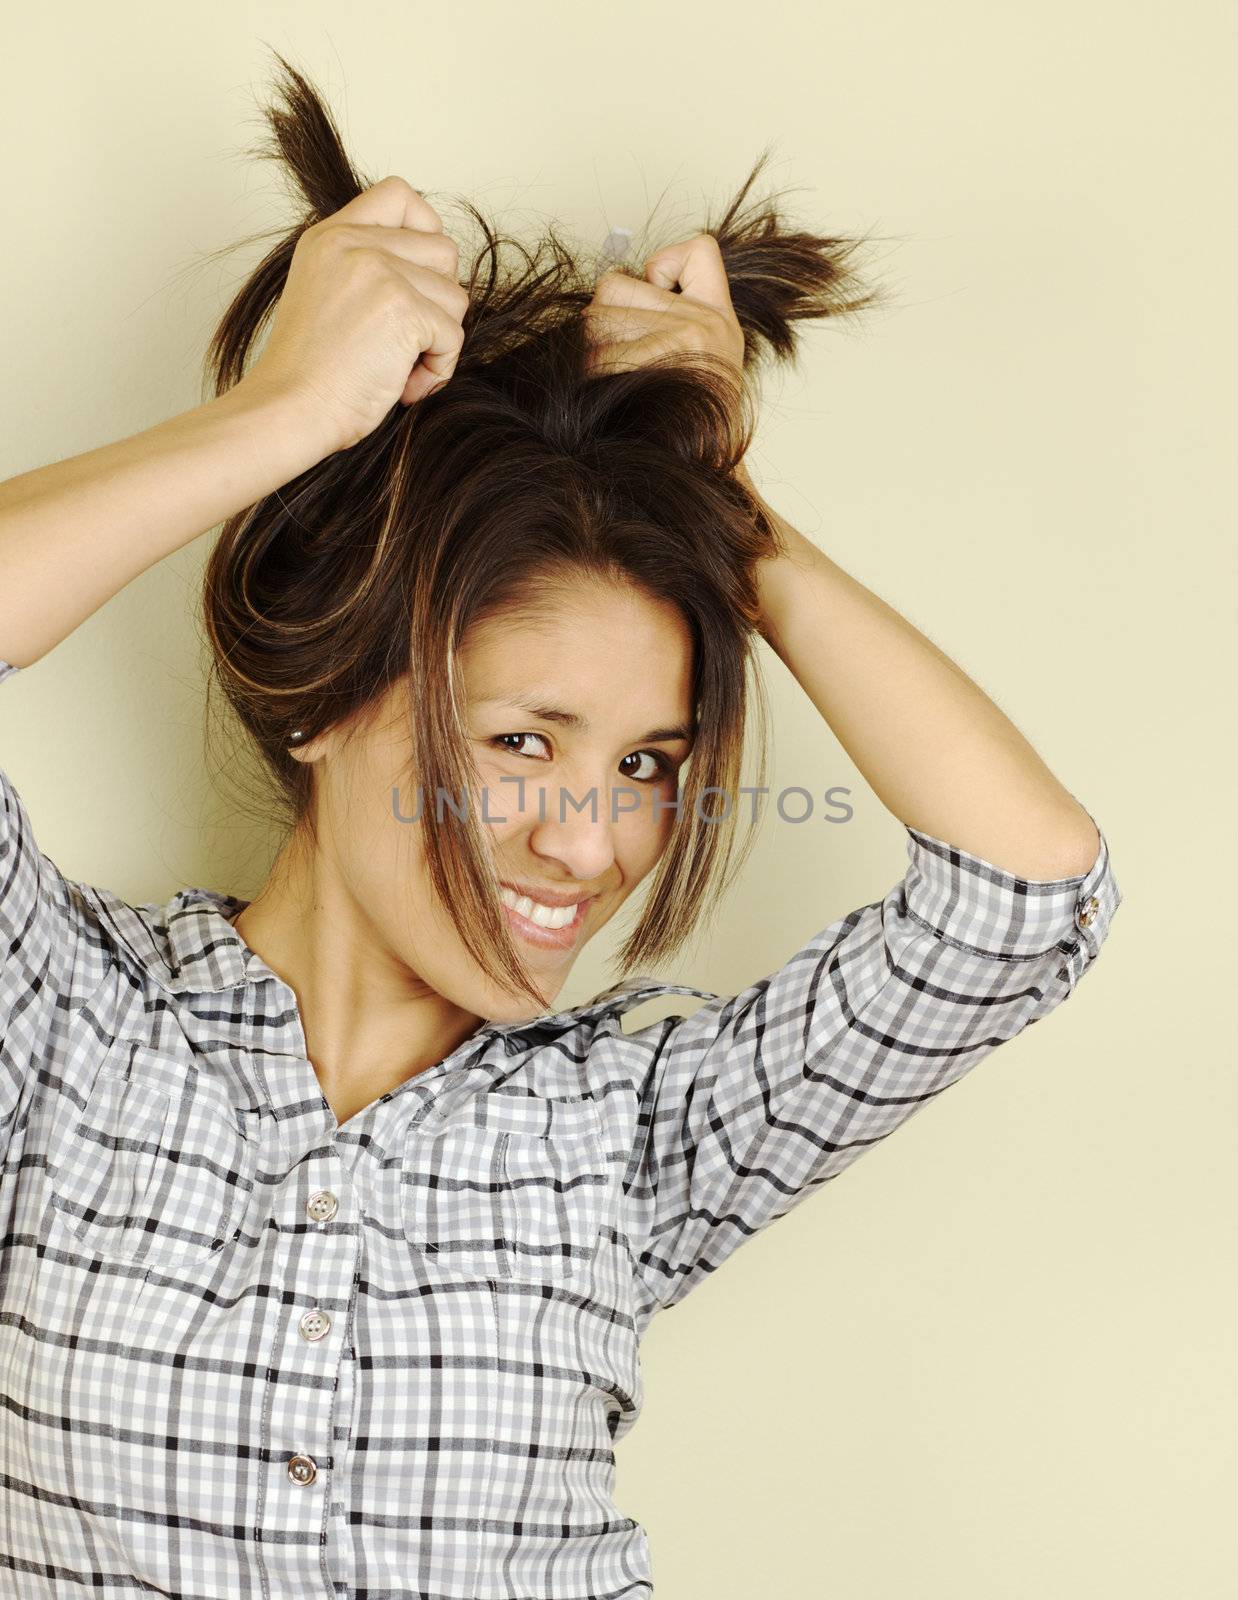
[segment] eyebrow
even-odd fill
[[[542,704],[532,695],[504,695],[480,700],[478,705],[506,705],[522,710],[542,720],[557,724],[578,732],[588,732],[589,721],[578,713],[552,706]],[[693,733],[691,727],[681,725],[654,729],[639,737],[638,742],[692,741]]]

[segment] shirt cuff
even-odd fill
[[[1081,949],[1086,962],[1096,955],[1122,896],[1111,869],[1107,841],[1097,823],[1100,840],[1096,859],[1086,873],[1067,878],[1040,880],[1023,878],[944,841],[907,826],[909,866],[903,888],[907,913],[931,932],[950,943],[997,958],[1020,959],[1040,955],[1057,948],[1070,953]]]

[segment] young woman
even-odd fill
[[[4,1144],[0,1564],[22,1597],[118,1596],[607,1600],[652,1593],[646,1532],[613,1505],[614,1446],[640,1412],[640,1336],[749,1238],[846,1168],[992,1051],[1067,999],[1095,959],[1121,897],[1094,819],[959,667],[764,505],[741,460],[752,429],[744,376],[761,347],[789,355],[793,319],[855,309],[843,243],[787,231],[770,208],[714,226],[590,284],[557,239],[506,276],[491,232],[465,287],[438,212],[403,179],[359,180],[317,95],[286,63],[286,102],[270,121],[311,213],[245,283],[212,345],[217,397],[136,436],[15,478],[0,487],[0,677],[27,670],[136,574],[222,520],[206,574],[203,611],[216,674],[285,811],[285,843],[254,901],[196,887],[144,906],[58,873],[7,778],[0,835],[0,1118]],[[883,896],[832,922],[736,997],[630,975],[676,948],[730,876],[753,636],[779,654],[907,835],[908,870]],[[583,1007],[551,1011],[576,955],[646,885],[640,918],[620,954],[625,979]],[[698,1010],[625,1031],[624,1011],[665,992],[699,996]]]

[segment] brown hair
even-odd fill
[[[736,850],[734,804],[711,812],[707,790],[734,797],[741,775],[750,674],[756,684],[761,782],[767,714],[751,639],[759,619],[753,562],[777,552],[776,533],[733,472],[753,436],[753,403],[744,385],[741,425],[735,421],[733,380],[702,356],[664,357],[638,369],[586,376],[583,308],[591,299],[595,261],[582,262],[549,225],[534,250],[499,234],[468,200],[460,202],[483,234],[466,283],[470,297],[460,358],[448,385],[409,408],[397,403],[377,429],[227,521],[206,565],[202,603],[213,674],[254,745],[287,831],[315,839],[312,768],[287,754],[291,729],[312,737],[361,713],[405,677],[415,718],[416,779],[423,795],[471,793],[478,776],[466,738],[452,665],[466,631],[484,618],[547,600],[560,584],[581,575],[626,584],[677,607],[693,637],[696,738],[677,815],[639,921],[618,954],[623,973],[671,954],[733,878],[752,844],[752,828]],[[719,244],[750,371],[763,354],[795,359],[795,321],[854,313],[879,297],[861,288],[848,259],[861,242],[788,230],[771,201],[740,210],[769,152],[764,152],[718,222],[705,224]],[[304,199],[304,216],[251,272],[221,320],[208,349],[207,370],[219,395],[242,377],[251,348],[279,298],[298,236],[372,184],[351,166],[330,113],[305,77],[280,55],[282,104],[264,108],[271,139],[251,153],[281,161]],[[539,998],[506,928],[486,836],[471,804],[447,826],[424,829],[428,876],[470,953],[491,979]]]

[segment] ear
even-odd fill
[[[312,764],[328,753],[332,742],[332,729],[308,740],[287,744],[287,753],[302,764]]]

